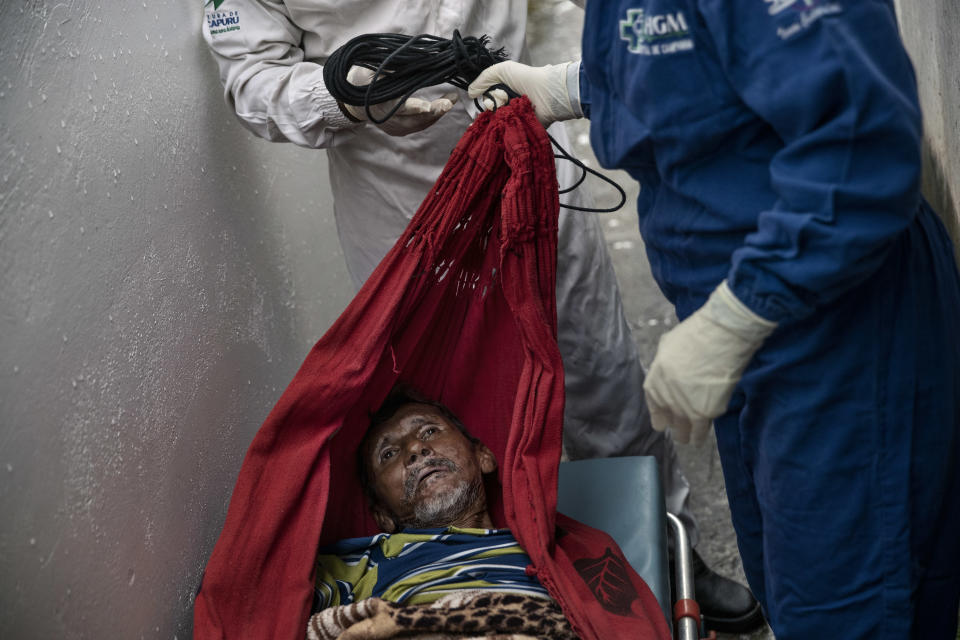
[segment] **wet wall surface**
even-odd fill
[[[907,2],[895,0],[903,38],[916,70],[921,104],[924,114],[925,143],[924,154],[924,193],[941,216],[951,233],[956,251],[960,254],[960,4],[954,0],[931,0],[927,2]]]
[[[324,153],[257,140],[240,126],[224,103],[215,66],[199,35],[203,2],[70,2],[0,2],[0,585],[0,638],[190,638],[192,597],[220,526],[246,446],[311,346],[347,303],[352,292],[333,227]]]

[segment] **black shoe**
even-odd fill
[[[696,551],[692,549],[692,565],[694,577],[695,595],[707,630],[731,633],[745,633],[758,629],[765,623],[759,603],[745,586],[718,574],[708,567]],[[671,589],[674,601],[677,600],[671,578]]]

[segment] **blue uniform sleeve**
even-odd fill
[[[590,119],[591,104],[592,104],[590,83],[585,66],[582,62],[579,66],[579,99],[584,118]]]
[[[892,3],[884,0],[701,0],[697,1],[729,82],[748,108],[772,127],[784,144],[770,161],[770,182],[778,198],[771,209],[759,212],[758,227],[734,253],[727,281],[738,298],[759,315],[779,323],[806,316],[870,277],[880,266],[898,235],[911,223],[919,205],[922,131],[913,69],[900,39]]]

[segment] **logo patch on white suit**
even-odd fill
[[[828,0],[763,0],[768,6],[768,14],[772,16],[782,16],[779,20],[783,21],[777,27],[777,35],[782,40],[786,40],[804,31],[824,16],[839,14],[844,10],[839,3]]]
[[[225,10],[223,11],[215,10],[204,15],[211,35],[214,36],[234,31],[240,30],[240,19],[238,10]],[[217,6],[224,1],[222,0],[214,5]]]
[[[632,53],[648,56],[657,56],[673,54],[694,49],[694,43],[685,17],[682,11],[658,14],[648,14],[641,8],[627,10],[626,19],[619,21],[619,33],[620,39],[628,42],[628,50]]]

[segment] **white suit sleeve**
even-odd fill
[[[301,46],[302,32],[290,19],[283,3],[264,0],[207,0],[203,25],[203,35],[218,64],[227,102],[232,106],[243,124],[257,135],[272,141],[289,141],[302,146],[315,148],[332,146],[351,136],[350,130],[359,126],[345,117],[323,83],[322,65],[305,60]]]

